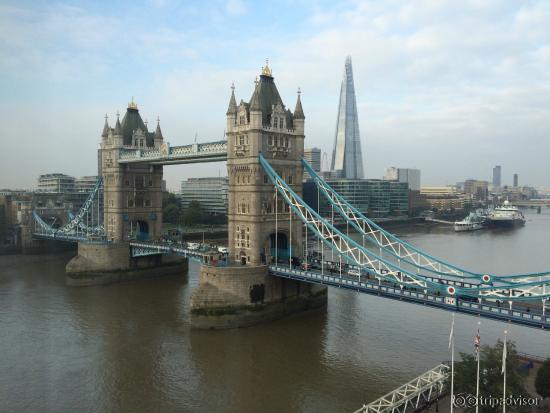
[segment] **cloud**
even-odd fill
[[[229,15],[233,15],[232,16],[245,14],[247,12],[247,8],[243,0],[227,0],[225,6],[226,11]]]
[[[550,173],[544,154],[550,152],[550,71],[550,4],[543,1],[512,2],[468,0],[462,2],[426,0],[416,2],[363,0],[343,2],[301,2],[266,5],[257,10],[240,1],[220,2],[215,6],[158,1],[149,8],[98,10],[55,3],[31,7],[0,5],[0,110],[0,120],[4,125],[31,115],[37,125],[49,127],[10,129],[17,137],[10,145],[11,153],[23,152],[31,141],[65,142],[62,130],[73,130],[86,141],[86,151],[95,152],[104,111],[122,110],[129,97],[135,95],[144,117],[153,119],[160,114],[164,134],[173,145],[188,143],[197,132],[200,139],[218,139],[223,133],[230,83],[235,80],[238,99],[248,100],[264,58],[268,56],[282,99],[293,110],[297,87],[301,87],[306,120],[306,145],[332,149],[340,83],[346,54],[352,54],[355,82],[367,176],[379,178],[388,165],[421,167],[425,184],[464,180],[464,173],[483,180],[489,178],[493,164],[503,164],[505,173],[519,172],[522,182],[549,186]],[[191,170],[166,168],[170,188],[177,188],[180,179],[190,173],[197,175],[218,174],[218,166],[198,165]],[[80,175],[90,174],[89,161],[64,172]],[[3,152],[0,156],[3,172],[18,166]],[[54,167],[55,152],[51,152],[47,162],[39,158],[42,172]],[[39,95],[49,107],[47,111],[27,101]],[[77,158],[79,149],[68,146],[63,152]],[[0,186],[9,185],[8,172],[0,175]],[[63,119],[62,126],[51,127],[50,118]],[[34,183],[34,176],[21,178],[21,182]],[[237,26],[228,16],[240,16]]]

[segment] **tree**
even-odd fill
[[[183,225],[188,226],[192,226],[203,222],[203,215],[201,207],[198,201],[194,200],[190,202],[189,207],[182,212],[182,221]]]
[[[176,224],[178,223],[178,221],[180,214],[180,207],[172,203],[169,203],[163,210],[163,221],[167,223]]]
[[[480,362],[480,397],[501,397],[503,392],[502,358],[503,346],[503,342],[499,339],[497,343],[494,347],[486,346],[482,346]],[[460,393],[476,395],[476,388],[477,361],[472,354],[464,353],[460,353],[462,361],[455,365],[455,395]],[[523,385],[524,378],[520,374],[520,363],[515,346],[514,342],[507,342],[507,359],[506,363],[507,387],[507,394],[516,397],[522,396],[529,397],[529,396]],[[487,405],[479,405],[479,411],[484,413],[494,412],[496,407]],[[517,412],[530,411],[530,406],[525,406],[523,409],[515,406]],[[474,408],[465,411],[475,411],[475,406]]]
[[[550,358],[543,363],[538,372],[535,381],[535,389],[543,398],[550,397]]]

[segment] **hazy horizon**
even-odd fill
[[[306,119],[306,147],[318,147],[331,155],[335,129],[340,85],[346,54],[352,57],[366,178],[381,178],[387,166],[421,169],[423,185],[445,185],[471,178],[491,181],[493,165],[502,165],[502,185],[510,185],[515,172],[521,184],[550,187],[550,165],[545,157],[550,153],[550,3],[542,1],[503,2],[490,0],[401,2],[351,1],[287,1],[263,3],[241,0],[216,1],[208,4],[157,1],[108,3],[8,1],[0,5],[0,119],[3,123],[0,188],[34,188],[39,174],[58,172],[78,176],[97,174],[97,152],[106,112],[113,126],[117,110],[123,115],[132,96],[152,131],[159,115],[164,138],[173,146],[191,143],[223,139],[231,82],[235,83],[236,98],[248,101],[266,56],[285,105],[293,111],[299,86]],[[226,175],[225,163],[165,167],[168,189],[178,189],[182,178]]]

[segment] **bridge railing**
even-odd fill
[[[373,275],[353,276],[345,274],[328,274],[317,271],[296,269],[281,265],[270,265],[269,270],[271,275],[294,280],[342,288],[372,295],[380,296],[406,302],[420,304],[447,310],[499,320],[544,329],[550,329],[550,314],[527,306],[520,307],[517,303],[516,307],[508,308],[494,301],[473,301],[468,297],[451,297],[439,294],[437,292],[401,286],[378,279]]]
[[[226,159],[227,155],[227,142],[226,140],[204,143],[196,143],[188,145],[169,147],[149,149],[136,149],[124,148],[119,150],[119,163],[140,162],[151,162],[156,163],[184,161],[188,158],[198,162],[201,158],[208,162],[213,160],[220,161]]]
[[[417,409],[421,407],[421,403],[428,403],[440,397],[443,392],[446,382],[450,374],[450,367],[446,364],[440,364],[403,385],[372,402],[363,406],[353,413],[379,413],[396,412],[403,413],[410,409]]]

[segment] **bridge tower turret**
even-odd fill
[[[162,182],[163,172],[162,165],[134,164],[118,164],[120,149],[129,148],[138,150],[145,149],[160,148],[163,142],[162,134],[159,123],[155,132],[149,132],[140,115],[137,106],[133,101],[128,104],[126,113],[121,122],[117,113],[117,120],[114,128],[105,125],[100,146],[100,172],[104,180],[104,225],[108,239],[117,242],[133,239],[155,239],[160,236],[162,227]]]
[[[302,176],[303,170],[300,159],[303,154],[304,142],[304,122],[305,118],[299,96],[294,114],[287,109],[282,100],[275,84],[271,69],[267,65],[263,68],[259,79],[255,83],[255,87],[249,103],[241,102],[237,109],[233,85],[227,116],[227,127],[229,192],[228,223],[229,250],[233,261],[243,264],[255,265],[268,263],[277,250],[279,258],[288,260],[290,256],[302,256],[302,225],[295,217],[291,230],[289,222],[289,208],[282,200],[281,196],[276,196],[274,187],[263,171],[258,159],[260,151],[298,195],[302,193]],[[275,213],[275,201],[277,197],[278,202],[277,217]]]

